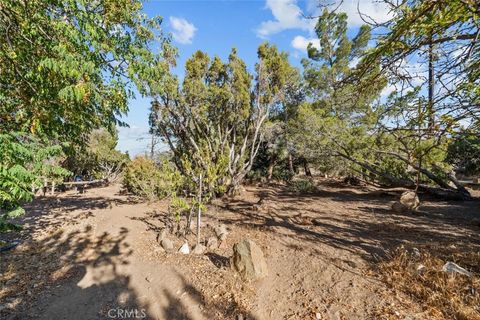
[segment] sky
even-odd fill
[[[318,45],[314,32],[316,19],[304,18],[317,16],[320,11],[319,4],[322,0],[208,0],[150,0],[144,4],[143,10],[149,17],[158,16],[163,18],[162,27],[164,31],[171,34],[173,41],[179,52],[175,73],[182,77],[185,62],[196,50],[206,51],[211,57],[216,55],[225,60],[232,48],[236,48],[239,56],[245,61],[250,72],[253,73],[256,57],[256,50],[261,43],[267,41],[276,45],[280,50],[288,52],[291,64],[300,68],[300,60],[306,56],[306,48],[309,42]],[[147,150],[150,139],[148,132],[148,118],[150,99],[138,97],[129,101],[129,114],[121,120],[129,124],[130,128],[119,128],[119,142],[117,148],[122,151],[128,151],[131,156],[142,154]],[[390,19],[390,14],[384,5],[374,0],[344,0],[338,10],[348,13],[349,36],[353,37],[363,23],[357,8],[377,22],[382,22]],[[334,0],[322,3],[333,4]],[[167,146],[161,146],[162,150]]]

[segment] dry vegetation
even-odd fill
[[[473,250],[468,252],[458,248],[453,244],[435,245],[427,245],[417,248],[406,249],[403,245],[387,255],[387,258],[377,265],[382,280],[394,288],[406,293],[421,305],[429,319],[444,319],[475,320],[480,319],[480,280],[478,276],[480,269],[480,252]],[[448,261],[452,261],[475,273],[472,277],[456,274],[449,274],[442,271],[442,267]]]

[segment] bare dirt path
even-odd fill
[[[478,202],[425,202],[419,215],[395,214],[387,209],[395,197],[376,191],[342,186],[323,181],[317,193],[305,195],[292,193],[282,186],[248,187],[244,194],[228,202],[217,201],[206,214],[203,231],[204,237],[211,235],[213,226],[223,223],[229,228],[230,233],[226,243],[218,249],[201,256],[164,253],[155,240],[168,214],[165,203],[148,204],[135,202],[125,195],[120,195],[118,186],[92,189],[81,195],[71,191],[54,198],[39,198],[29,207],[24,218],[25,229],[22,233],[23,242],[15,250],[0,254],[0,318],[5,319],[215,319],[235,319],[240,315],[245,319],[330,319],[425,319],[421,304],[388,287],[372,272],[371,265],[388,250],[402,244],[422,245],[437,240],[463,246],[480,245],[479,227],[470,222],[479,215]],[[234,242],[247,237],[258,243],[265,253],[269,270],[268,277],[256,283],[245,284],[230,270],[228,261]],[[255,206],[260,197],[264,199],[261,207]],[[179,238],[175,246],[182,245]]]

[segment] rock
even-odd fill
[[[193,254],[201,255],[202,254],[205,252],[206,248],[204,245],[200,244],[199,244],[195,246],[192,251]]]
[[[457,273],[462,274],[468,277],[472,277],[472,273],[463,268],[458,265],[454,263],[449,261],[442,267],[442,271],[449,273]]]
[[[238,314],[236,317],[236,320],[244,320],[243,315],[242,314]]]
[[[240,274],[243,279],[248,281],[252,280],[256,280],[267,276],[268,272],[267,266],[262,250],[253,241],[248,239],[245,239],[233,245],[233,255],[231,259],[231,264],[236,271]]]
[[[167,229],[162,229],[157,235],[157,242],[161,243],[161,241],[167,237]]]
[[[426,270],[426,266],[422,264],[419,264],[416,269],[416,272],[419,274],[421,274],[425,272]]]
[[[165,239],[161,240],[161,245],[167,252],[172,251],[174,247],[173,246],[173,242],[167,238],[163,238]]]
[[[415,258],[419,258],[421,257],[421,253],[420,253],[419,249],[414,247],[412,250],[412,254]]]
[[[218,248],[218,241],[216,237],[209,237],[207,241],[206,247],[210,250],[214,250],[214,249]]]
[[[403,193],[402,194],[399,201],[394,202],[392,205],[392,210],[396,212],[402,213],[415,211],[419,207],[420,203],[418,196],[412,191],[407,191]]]
[[[188,243],[189,242],[185,242],[180,248],[178,251],[180,253],[184,254],[188,254],[190,253],[190,249]]]
[[[317,312],[315,317],[316,317],[317,320],[321,320],[322,318],[321,313]]]
[[[222,237],[227,237],[225,236],[229,233],[228,232],[225,225],[223,224],[221,224],[214,229],[216,236],[220,239],[222,239]]]

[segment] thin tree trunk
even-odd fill
[[[302,159],[305,175],[308,177],[312,177],[312,174],[308,164],[308,160],[307,162],[306,158],[304,158]]]
[[[271,156],[269,161],[268,170],[267,180],[270,181],[272,178],[275,165],[276,161],[275,157]]]
[[[434,76],[434,56],[432,38],[432,34],[430,34],[430,40],[428,52],[429,57],[428,72],[428,104],[427,108],[428,126],[428,132],[431,134],[433,131],[435,123],[434,114],[434,89],[435,85]]]
[[[202,185],[203,179],[202,181],[202,176],[200,173],[199,179],[200,177],[199,186],[199,198],[198,205],[197,224],[197,240],[196,238],[197,247],[200,243],[200,237],[201,211],[202,193]]]
[[[290,174],[294,175],[295,171],[294,173],[293,158],[293,157],[291,153],[289,153],[288,156],[288,165],[290,173]]]

